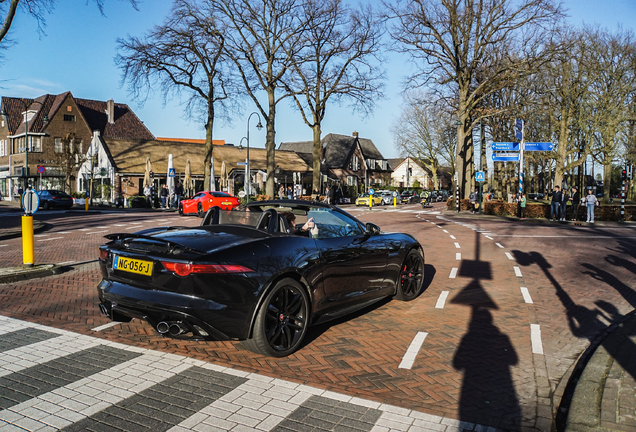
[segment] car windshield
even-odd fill
[[[215,192],[210,192],[211,195],[215,197],[230,197],[230,195],[224,192],[218,191],[213,191]]]

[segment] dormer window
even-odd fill
[[[27,111],[22,113],[23,115],[23,122],[27,122],[25,121],[31,122],[34,117],[37,113],[37,111],[33,110],[29,110]]]
[[[75,115],[72,115],[64,114],[63,119],[64,121],[75,122],[76,120],[76,119]]]
[[[376,161],[373,159],[369,159],[368,162],[369,169],[375,169],[376,165]]]
[[[358,157],[354,155],[355,156],[352,156],[349,166],[349,170],[350,169],[354,171],[358,171],[360,168],[360,163]]]

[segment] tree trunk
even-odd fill
[[[612,158],[606,156],[605,160],[605,164],[603,166],[604,170],[603,175],[603,203],[609,203],[610,199],[611,178],[612,174],[612,170],[613,166],[611,162]]]
[[[213,133],[214,111],[212,105],[214,104],[210,103],[208,105],[208,115],[207,122],[205,126],[206,132],[206,139],[204,155],[204,190],[207,190],[209,185],[211,184],[211,179],[212,163],[211,161],[213,153],[213,145],[212,141]]]
[[[321,165],[322,152],[321,139],[321,127],[319,122],[315,122],[312,128],[313,134],[313,167],[312,190],[319,190],[321,193],[320,187]]]
[[[554,185],[562,186],[564,172],[564,168],[567,154],[568,144],[568,113],[565,109],[561,109],[561,118],[559,122],[559,140],[555,162],[555,176]]]
[[[276,166],[275,159],[275,116],[276,110],[275,95],[275,91],[274,87],[270,86],[267,91],[268,95],[269,111],[267,119],[266,148],[267,160],[266,167],[267,171],[266,190],[266,195],[270,196],[272,200],[275,196],[275,190],[274,175]]]
[[[486,142],[486,137],[484,124],[480,122],[480,141],[481,145],[480,165],[481,171],[484,171],[484,176],[483,191],[487,191],[489,186],[489,181],[487,160],[486,149],[487,149]]]

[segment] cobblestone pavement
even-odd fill
[[[385,301],[353,316],[312,329],[303,348],[286,359],[272,359],[252,354],[233,342],[203,343],[177,341],[160,337],[144,322],[111,325],[96,310],[96,286],[100,278],[96,262],[79,265],[66,273],[32,281],[0,285],[0,315],[98,338],[98,345],[115,343],[147,350],[159,356],[171,354],[183,356],[196,367],[223,368],[223,373],[254,376],[261,380],[287,379],[285,386],[310,386],[335,407],[331,391],[345,402],[364,400],[367,407],[380,411],[365,417],[375,430],[458,430],[460,420],[464,429],[486,430],[479,424],[513,430],[550,430],[570,371],[582,351],[610,325],[635,308],[633,290],[636,231],[631,228],[522,224],[493,219],[441,214],[438,208],[424,212],[415,205],[393,210],[349,209],[360,219],[377,223],[386,230],[411,232],[423,244],[426,255],[426,290],[417,300],[408,303]],[[94,255],[100,237],[76,234],[73,257]],[[302,406],[280,420],[275,427],[287,427],[287,422],[310,416],[311,407]],[[48,252],[58,260],[67,258],[61,244]],[[80,226],[98,230],[87,219]],[[414,423],[417,415],[431,424]],[[197,218],[183,218],[196,225]],[[204,396],[218,400],[224,395]],[[312,398],[310,403],[325,403]]]

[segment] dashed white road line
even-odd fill
[[[435,308],[439,309],[443,309],[445,305],[445,302],[449,294],[449,291],[442,291],[439,297],[435,306]]]
[[[93,228],[81,228],[83,229],[79,229],[79,231],[89,231]]]
[[[541,334],[540,325],[536,324],[531,324],[531,334],[532,352],[536,354],[544,354],[543,350],[541,338]]]
[[[493,240],[493,238],[489,236],[486,235],[485,237],[491,240]]]
[[[453,235],[450,235],[450,238],[454,240],[457,238]]]
[[[454,243],[456,248],[461,248],[460,244],[457,242]]]
[[[456,253],[456,260],[461,260],[461,253]]]
[[[34,235],[34,237],[45,237],[50,235],[52,234],[38,234]]]
[[[114,224],[114,226],[120,227],[125,226],[127,225],[125,224]]]
[[[109,230],[104,230],[104,231],[88,232],[85,234],[97,234],[102,233],[109,232]]]
[[[6,244],[2,244],[4,245],[0,245],[0,247],[5,247],[9,245]]]
[[[458,268],[452,268],[450,273],[449,278],[452,279],[456,278],[458,270]]]
[[[55,237],[53,238],[49,238],[38,240],[36,241],[40,242],[49,241],[58,239],[62,239],[64,237]]]
[[[56,234],[69,234],[73,232],[71,231],[61,231]]]
[[[507,252],[505,252],[505,253],[509,260],[514,260],[514,258],[511,253]]]
[[[411,369],[422,345],[428,333],[426,332],[418,332],[414,338],[402,359],[402,360],[398,368]]]
[[[515,274],[518,277],[522,277],[522,274],[519,267],[517,266],[513,266]]]
[[[504,248],[504,246],[499,243],[494,243],[500,248]]]
[[[533,304],[533,301],[527,288],[525,287],[520,287],[521,292],[524,299],[525,303],[532,304]]]
[[[444,233],[448,233],[448,231],[444,229],[443,231]]]

